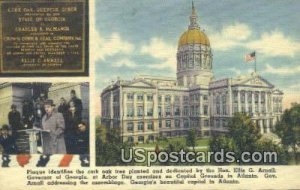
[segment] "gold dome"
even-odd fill
[[[210,44],[209,40],[205,33],[199,30],[201,29],[197,28],[192,28],[194,29],[189,29],[181,35],[181,36],[178,43],[178,47],[189,44],[200,44],[209,46]]]

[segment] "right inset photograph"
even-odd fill
[[[190,1],[162,2],[155,0],[136,2],[128,0],[121,2],[106,1],[96,2],[96,29],[94,33],[95,41],[99,42],[98,50],[99,54],[96,59],[96,139],[96,166],[107,166],[131,165],[138,166],[164,166],[231,165],[294,165],[300,163],[298,135],[300,116],[300,92],[297,85],[300,80],[298,76],[300,43],[299,36],[293,31],[300,26],[291,24],[295,19],[293,15],[287,14],[291,7],[287,4],[283,6],[277,2],[267,7],[261,6],[254,8],[247,2],[237,4],[221,2],[217,4],[210,1]],[[272,21],[276,17],[276,24],[266,21]],[[263,12],[264,17],[256,16]],[[265,4],[260,1],[255,4]]]

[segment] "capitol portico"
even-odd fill
[[[121,137],[123,141],[137,142],[155,141],[156,137],[169,137],[186,135],[187,131],[194,128],[200,136],[209,136],[213,134],[226,133],[227,131],[226,125],[229,119],[237,112],[243,112],[248,114],[259,128],[261,133],[269,133],[273,130],[276,123],[280,118],[282,114],[282,104],[283,92],[277,89],[268,81],[256,72],[235,78],[227,78],[219,80],[215,80],[213,72],[213,58],[209,40],[207,36],[200,28],[198,24],[196,11],[193,5],[188,28],[181,36],[178,43],[177,58],[177,78],[146,76],[140,76],[136,77],[132,80],[118,80],[105,88],[101,94],[101,121],[103,126],[119,128]]]

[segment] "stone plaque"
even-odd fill
[[[31,76],[35,74],[40,75],[64,75],[68,74],[77,75],[86,75],[88,72],[88,51],[87,53],[88,42],[87,38],[88,34],[88,12],[86,0],[61,0],[51,1],[47,0],[37,1],[0,1],[1,9],[1,26],[1,46],[0,75],[30,74]]]

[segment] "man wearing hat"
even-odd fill
[[[17,152],[17,150],[14,138],[9,134],[9,126],[5,124],[6,125],[3,125],[1,129],[0,140],[0,144],[2,145],[3,149],[3,153],[6,154],[16,154]]]
[[[13,154],[17,154],[17,148],[15,143],[15,139],[9,134],[9,126],[7,125],[3,125],[0,131],[0,145],[2,146],[3,152],[1,153],[2,155],[2,167],[9,167],[10,159],[10,155]]]
[[[42,126],[43,130],[45,130],[49,132],[50,133],[43,133],[43,154],[47,155],[56,154],[65,154],[66,152],[65,142],[64,137],[65,124],[64,119],[62,114],[54,111],[55,105],[53,104],[53,100],[49,99],[44,102],[44,105],[46,113],[43,117],[42,120]]]

